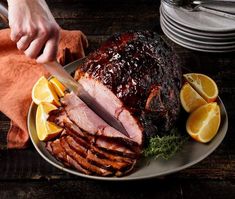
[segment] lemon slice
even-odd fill
[[[49,81],[53,87],[59,97],[63,97],[65,95],[64,91],[65,93],[66,87],[56,78],[54,77],[49,80]]]
[[[210,141],[214,138],[218,131],[220,124],[221,117],[220,113],[220,109],[217,103],[213,102],[214,103],[209,103],[200,107],[190,114],[186,124],[186,129],[189,135],[194,139],[200,142],[205,143],[209,142]]]
[[[183,86],[180,92],[180,100],[183,107],[185,111],[190,113],[199,107],[206,104],[207,103],[190,85],[190,84],[186,82]]]
[[[38,105],[36,115],[36,129],[39,140],[44,141],[50,140],[51,139],[55,137],[59,134],[60,134],[63,129],[55,124],[51,122],[47,121],[48,115],[50,111],[55,110],[58,108],[54,105],[46,102],[43,102]]]
[[[59,106],[61,105],[59,101],[59,99],[54,89],[47,79],[43,76],[34,84],[32,91],[32,96],[33,102],[37,104],[38,105],[42,102],[46,102],[51,103],[57,106]]]
[[[218,88],[214,80],[207,76],[203,74],[195,73],[189,73],[183,75],[186,80],[207,102],[214,102],[218,96]]]

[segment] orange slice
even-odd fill
[[[54,89],[59,97],[63,97],[65,93],[64,93],[66,89],[66,87],[56,78],[54,77],[49,80],[49,81],[52,85]]]
[[[186,124],[186,129],[189,135],[194,139],[200,142],[205,143],[211,141],[216,134],[219,128],[221,118],[220,113],[220,109],[217,103],[213,102],[214,103],[209,103],[200,107],[190,114]]]
[[[218,96],[218,88],[215,82],[209,77],[203,74],[195,73],[190,73],[182,75],[184,76],[184,77],[187,81],[207,102],[214,102]]]
[[[190,84],[186,82],[183,86],[180,92],[180,100],[183,107],[185,111],[190,113],[199,107],[207,103],[190,85]]]
[[[52,104],[45,102],[43,102],[38,105],[36,115],[36,129],[39,140],[44,141],[45,141],[49,140],[55,137],[59,134],[60,134],[63,129],[55,124],[51,122],[47,121],[48,115],[50,111],[55,110],[58,108]]]
[[[35,104],[36,103],[38,105],[42,102],[46,102],[51,103],[57,106],[59,106],[61,105],[59,101],[59,99],[54,89],[47,79],[43,76],[34,84],[32,91],[32,98]]]

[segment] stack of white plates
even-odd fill
[[[161,19],[160,17],[161,26],[163,31],[166,35],[168,37],[176,43],[187,48],[199,51],[210,52],[228,52],[235,51],[235,20],[234,20],[202,11],[197,11],[193,12],[181,7],[171,6],[163,1],[160,8]],[[231,11],[235,12],[235,6],[232,8],[228,6],[224,6],[223,10]]]

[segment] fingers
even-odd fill
[[[53,28],[53,25],[50,30],[50,28],[45,28],[45,27],[38,29],[40,30],[37,35],[32,37],[22,36],[20,40],[17,42],[17,46],[19,49],[24,51],[25,55],[31,58],[35,59],[39,56],[42,57],[38,60],[41,60],[40,63],[46,62],[56,58],[57,51],[59,38],[59,29],[57,26]],[[42,54],[42,55],[39,54],[43,53]]]
[[[34,40],[37,35],[37,29],[32,26],[29,26],[27,30],[24,30],[17,27],[19,26],[11,28],[11,34],[10,36],[12,41],[16,42],[17,43],[17,47],[18,49],[23,51],[27,49],[32,41]]]
[[[37,63],[44,63],[55,60],[56,58],[58,47],[59,38],[52,37],[52,38],[48,40],[45,46],[42,54],[36,59]]]
[[[24,51],[25,55],[31,58],[35,59],[39,56],[41,57],[38,59],[40,63],[49,61],[56,58],[57,51],[59,38],[60,36],[60,27],[54,22],[55,23],[50,23],[46,24],[40,23],[35,29],[35,26],[31,24],[27,25],[27,30],[25,30],[19,26],[13,25],[11,29],[11,40],[17,43],[17,48],[22,51]],[[43,54],[40,56],[40,55],[43,50]]]
[[[10,37],[13,42],[18,42],[23,35],[24,35],[26,34],[22,31],[15,29],[11,29],[11,32]]]
[[[23,51],[27,49],[32,41],[34,40],[38,33],[37,31],[38,31],[35,27],[31,25],[29,29],[28,27],[28,30],[23,32],[23,36],[17,41],[17,47],[18,49]]]
[[[33,59],[34,59],[38,56],[41,51],[42,48],[44,47],[45,43],[46,42],[48,38],[46,37],[41,37],[37,38],[31,42],[28,48],[24,51],[25,55]]]
[[[14,24],[10,26],[11,28],[11,32],[10,37],[12,41],[17,42],[22,38],[20,37],[26,36],[26,35],[30,38],[32,38],[36,36],[38,32],[37,28],[33,25],[31,24],[24,28],[23,29],[23,24],[22,26],[20,22],[19,24]]]
[[[31,42],[32,42],[34,38],[27,35],[25,35],[21,37],[17,43],[17,48],[22,51],[26,50],[29,46]]]

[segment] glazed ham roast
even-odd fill
[[[141,149],[151,136],[166,134],[173,126],[180,112],[179,92],[181,85],[181,72],[178,59],[176,55],[157,34],[146,31],[142,32],[128,32],[121,34],[116,34],[106,41],[99,49],[88,56],[84,64],[77,69],[74,77],[93,98],[111,114],[120,121],[128,133],[128,137],[110,126],[98,116],[82,101],[73,93],[68,93],[61,99],[62,107],[50,113],[49,121],[54,122],[65,129],[59,137],[52,141],[47,142],[46,146],[51,154],[68,166],[72,167],[84,174],[106,176],[121,176],[126,174],[131,171],[135,164],[141,153]]]

